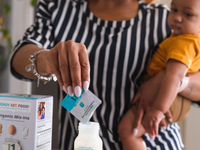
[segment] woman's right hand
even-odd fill
[[[71,96],[75,93],[78,97],[81,95],[82,87],[86,90],[87,90],[89,86],[90,76],[90,68],[88,56],[86,48],[84,44],[74,42],[70,40],[65,42],[60,42],[54,47],[49,51],[43,52],[38,55],[37,62],[37,67],[38,71],[41,75],[54,74],[56,75],[59,84],[62,89]]]

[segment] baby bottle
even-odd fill
[[[99,123],[93,122],[82,123],[80,122],[78,127],[79,133],[75,140],[74,145],[74,150],[100,150],[104,149],[102,147],[102,141],[99,135]]]

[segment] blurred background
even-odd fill
[[[54,110],[57,110],[58,105],[57,94],[57,84],[53,82],[48,83],[47,87],[41,83],[39,88],[36,87],[36,82],[30,83],[32,82],[22,81],[17,79],[13,77],[10,73],[9,59],[13,52],[12,50],[17,41],[22,37],[26,29],[32,24],[34,20],[35,6],[37,0],[0,0],[0,93],[8,93],[29,94],[33,94],[52,95],[54,98]],[[179,122],[181,129],[181,133],[185,146],[185,150],[195,150],[199,149],[200,129],[197,127],[200,127],[200,108],[192,106],[189,116],[183,121]],[[53,135],[53,149],[57,149],[57,121],[57,111],[54,111]],[[171,0],[160,0],[156,2],[159,3],[170,5]]]

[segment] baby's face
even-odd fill
[[[168,17],[168,23],[169,27],[173,30],[174,35],[187,34],[200,34],[200,0],[172,0],[171,5],[171,10]]]

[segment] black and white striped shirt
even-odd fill
[[[57,0],[53,1],[47,0],[40,0],[38,4],[37,18],[35,22],[26,32],[22,40],[19,41],[15,48],[16,50],[23,45],[29,43],[35,44],[43,48],[50,49],[55,46],[58,42],[63,41],[72,40],[77,42],[84,43],[88,51],[91,70],[91,77],[90,90],[102,100],[102,104],[98,107],[91,120],[100,123],[100,135],[103,141],[103,150],[122,150],[122,146],[118,137],[117,130],[118,123],[125,112],[129,107],[130,103],[139,87],[139,83],[143,74],[145,73],[146,66],[150,57],[151,49],[168,36],[169,36],[171,32],[166,23],[169,8],[164,5],[157,5],[145,4],[139,1],[139,11],[137,17],[124,21],[106,21],[98,18],[89,10],[87,1],[82,0],[81,2],[73,0]],[[159,129],[159,134],[153,142],[146,133],[143,137],[147,145],[149,150],[179,150],[183,149],[183,146],[179,131],[179,126],[175,123],[168,126],[166,131]],[[78,120],[76,119],[67,111],[63,107],[59,106],[59,138],[58,140],[61,150],[73,150],[73,146],[74,140],[77,135]],[[64,92],[60,91],[60,102],[63,98]]]

